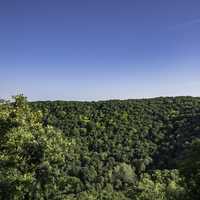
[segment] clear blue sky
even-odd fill
[[[24,93],[31,100],[61,99],[68,100],[96,100],[117,98],[119,99],[148,97],[185,95],[200,96],[200,0],[195,0],[0,0],[0,97],[5,98],[18,93]]]

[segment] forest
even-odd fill
[[[200,98],[187,96],[179,97],[161,97],[149,99],[118,100],[83,102],[71,101],[47,101],[29,102],[25,96],[19,95],[10,100],[0,100],[0,200],[200,200]]]

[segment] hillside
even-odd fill
[[[66,141],[73,141],[73,149],[68,151],[63,167],[63,179],[56,191],[59,191],[66,196],[54,197],[52,195],[51,199],[108,199],[116,200],[120,199],[133,200],[181,200],[190,199],[194,200],[200,198],[200,189],[197,187],[200,182],[200,167],[199,163],[200,159],[200,98],[190,97],[159,97],[161,98],[134,100],[116,100],[93,102],[71,102],[59,101],[33,102],[28,104],[32,109],[31,113],[42,111],[41,127],[46,128],[50,126],[54,127],[56,133],[62,131]],[[46,194],[35,199],[48,199],[48,191],[46,190]],[[6,193],[4,189],[2,193]]]

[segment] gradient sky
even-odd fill
[[[178,96],[183,95],[200,96],[200,0],[195,0],[0,0],[0,98],[5,98],[18,93],[24,93],[31,100],[53,100],[57,99],[68,100],[92,100],[137,98],[161,96]]]

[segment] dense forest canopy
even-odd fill
[[[41,200],[45,199],[88,200],[186,200],[200,200],[200,98],[188,97],[171,97],[135,100],[116,100],[93,102],[70,102],[60,101],[28,102],[24,96],[16,96],[12,102],[1,101],[0,110],[0,199],[14,199],[18,200],[28,199]]]

